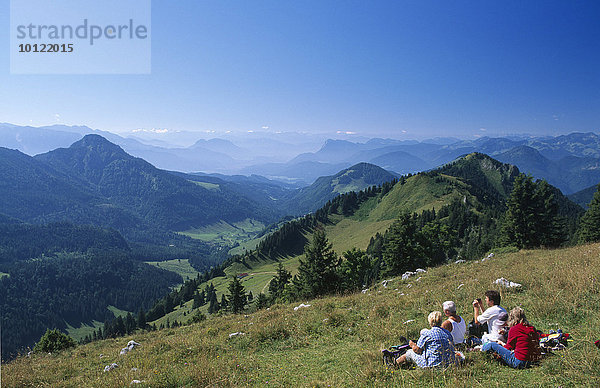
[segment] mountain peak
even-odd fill
[[[99,135],[95,134],[87,134],[82,139],[72,144],[70,148],[76,149],[77,148],[97,148],[101,147],[107,149],[111,149],[115,151],[119,150],[125,154],[121,147],[111,142],[105,138]]]

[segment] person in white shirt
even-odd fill
[[[454,341],[454,345],[463,344],[465,340],[466,329],[466,325],[465,321],[462,317],[457,314],[456,309],[456,304],[452,301],[447,301],[443,303],[443,311],[447,318],[442,324],[441,327],[445,329],[451,333]]]
[[[484,310],[483,303],[477,299],[473,301],[474,313],[474,321],[480,324],[487,323],[489,332],[482,337],[482,342],[490,342],[488,341],[496,342],[502,338],[500,332],[500,326],[495,324],[495,323],[501,314],[507,314],[506,310],[500,306],[500,302],[501,298],[499,292],[494,290],[488,290],[485,294],[485,303],[487,304],[488,308]]]

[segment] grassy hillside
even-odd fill
[[[59,354],[22,357],[2,367],[2,384],[7,387],[36,386],[71,387],[127,387],[135,379],[143,381],[140,386],[180,387],[215,386],[518,386],[526,387],[569,386],[600,386],[600,353],[593,343],[600,335],[600,312],[597,307],[600,303],[600,243],[566,249],[525,251],[497,255],[492,260],[447,265],[429,270],[418,279],[391,279],[386,288],[380,285],[364,293],[305,301],[312,306],[294,311],[295,304],[276,305],[249,315],[232,315],[213,318],[197,324],[149,333],[137,333],[130,337],[143,345],[126,356],[117,355],[130,338],[94,342]],[[396,343],[401,335],[416,339],[421,328],[426,326],[426,315],[433,310],[439,310],[444,300],[454,299],[464,319],[472,318],[471,301],[493,287],[493,281],[500,277],[524,284],[522,290],[501,289],[502,305],[508,309],[521,304],[533,325],[544,331],[560,328],[570,333],[574,340],[567,349],[545,359],[540,366],[525,370],[512,370],[477,352],[467,354],[467,366],[440,371],[388,369],[381,364],[380,348]],[[120,367],[104,374],[103,367],[114,362]],[[246,334],[229,337],[238,331]]]
[[[242,221],[228,223],[224,221],[220,221],[217,223],[180,232],[180,234],[212,244],[225,247],[230,247],[240,242],[249,240],[265,228],[265,226],[262,222],[250,219],[246,219]]]
[[[323,176],[317,179],[314,183],[307,187],[300,189],[287,199],[286,204],[286,208],[297,214],[305,214],[317,210],[328,201],[340,194],[347,193],[353,191],[357,192],[371,186],[377,185],[391,181],[395,178],[395,175],[377,166],[366,163],[359,163],[332,176]]]
[[[506,182],[511,175],[514,168],[500,163],[482,154],[472,154],[446,167],[451,172],[462,178],[444,174],[419,174],[406,178],[403,183],[398,183],[386,194],[372,197],[365,202],[350,217],[337,214],[329,215],[325,230],[335,252],[340,256],[346,251],[353,248],[366,249],[371,238],[378,233],[383,234],[401,214],[441,208],[457,200],[467,203],[474,208],[481,205],[478,197],[484,197],[478,190],[472,195],[473,186],[466,182],[470,176],[475,175],[479,183],[484,182],[489,197],[503,198],[506,194]],[[219,277],[209,280],[215,286],[219,301],[223,293],[228,294],[227,288],[232,276],[241,273],[252,273],[257,274],[241,280],[247,292],[251,291],[255,296],[264,291],[272,278],[278,261],[262,259],[258,261],[247,260],[245,265],[236,262],[225,270],[227,277]],[[154,322],[158,325],[176,321],[185,322],[191,319],[191,302]],[[294,275],[302,255],[288,255],[277,259]],[[311,235],[305,235],[307,242],[311,239]],[[201,309],[206,313],[207,305]],[[199,287],[204,289],[204,283]]]
[[[200,273],[190,265],[189,260],[185,259],[172,259],[174,260],[147,262],[146,263],[162,269],[174,272],[181,276],[184,281],[189,279],[194,278]]]

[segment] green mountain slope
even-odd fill
[[[67,149],[58,149],[35,158],[84,181],[110,204],[129,209],[147,223],[160,226],[163,230],[179,230],[212,224],[221,220],[233,222],[251,218],[270,221],[276,216],[271,211],[236,193],[212,190],[156,168],[141,159],[130,156],[120,148],[98,135],[88,135]]]
[[[472,153],[436,170],[403,178],[390,189],[368,198],[350,215],[343,215],[337,210],[327,214],[324,226],[328,238],[338,255],[352,248],[367,249],[373,237],[377,234],[384,234],[395,220],[404,213],[417,213],[434,210],[439,211],[443,208],[458,203],[469,214],[480,215],[484,212],[499,216],[504,209],[504,204],[512,188],[512,184],[519,172],[515,166],[501,163],[483,154]],[[251,255],[242,261],[233,261],[223,270],[229,277],[243,272],[261,274],[273,273],[277,260],[292,269],[297,268],[304,244],[311,239],[311,226],[293,226],[300,224],[292,222],[273,234],[270,241],[268,236],[263,247],[259,246],[258,260]],[[557,190],[555,194],[561,214],[575,216],[581,213],[582,209],[570,201]],[[250,284],[246,279],[241,280],[254,295],[262,291],[273,276],[255,276]],[[218,294],[227,293],[226,289],[229,279],[225,277],[218,277],[211,280],[215,285]],[[183,317],[181,311],[171,316],[171,321]]]
[[[88,186],[83,182],[72,179],[66,174],[57,170],[18,151],[0,148],[0,193],[3,199],[0,203],[0,212],[11,217],[22,220],[40,222],[54,220],[60,217],[78,217],[83,221],[90,222],[95,218],[88,212],[98,198]]]
[[[598,188],[598,185],[594,185],[575,193],[569,195],[568,198],[575,203],[586,209],[591,201],[594,195]]]
[[[540,387],[545,386],[579,386],[592,387],[600,385],[600,353],[592,343],[600,337],[598,304],[599,286],[595,277],[600,271],[600,244],[593,244],[566,249],[525,251],[496,255],[492,260],[448,265],[428,269],[418,280],[394,278],[363,293],[303,301],[310,306],[295,310],[299,303],[274,305],[269,309],[243,315],[228,315],[183,327],[136,334],[126,337],[95,342],[51,356],[44,354],[23,357],[2,366],[3,386],[104,387],[128,386],[135,378],[147,386],[325,386],[401,386],[405,387],[482,386]],[[460,315],[469,322],[472,315],[471,301],[488,289],[498,289],[494,282],[500,276],[523,285],[519,290],[500,288],[502,304],[507,310],[519,305],[525,310],[529,321],[543,332],[560,329],[571,334],[572,340],[567,348],[542,360],[540,366],[519,370],[505,367],[481,352],[466,352],[467,364],[461,367],[444,370],[387,369],[382,363],[380,349],[398,343],[400,337],[417,338],[421,329],[427,326],[427,313],[440,309],[443,301],[454,300]],[[125,356],[118,355],[131,337],[142,345]],[[102,369],[115,361],[120,367],[103,374]],[[569,257],[569,265],[565,265],[564,257]]]
[[[373,185],[378,185],[390,181],[396,177],[394,175],[379,167],[368,163],[359,163],[332,176],[326,176],[318,178],[312,185],[301,189],[285,201],[286,207],[291,210],[296,214],[304,214],[318,209],[331,199],[338,195],[352,191],[359,191]]]

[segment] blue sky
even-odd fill
[[[346,131],[369,137],[420,138],[439,136],[467,137],[519,133],[554,135],[576,131],[600,131],[600,2],[590,1],[283,1],[252,1],[152,0],[152,73],[148,75],[10,75],[9,35],[0,35],[0,121],[23,125],[70,124],[118,132],[157,128],[222,132],[258,130],[332,133]],[[9,0],[1,0],[0,23],[7,32],[9,23]]]

